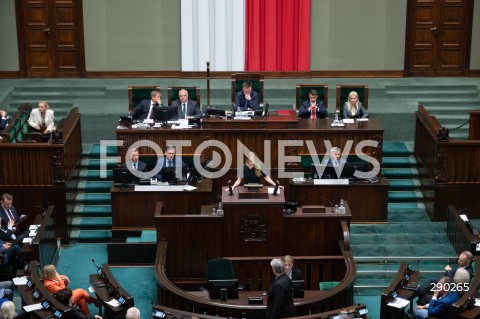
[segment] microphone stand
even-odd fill
[[[320,199],[324,199],[323,200],[328,202],[330,204],[331,208],[331,213],[335,213],[335,209],[333,203],[329,200],[323,197],[320,197]]]
[[[208,61],[206,62],[207,68],[206,76],[207,78],[207,106],[209,110],[210,108],[210,62]]]

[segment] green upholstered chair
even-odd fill
[[[174,86],[174,87],[169,86],[168,89],[168,105],[172,105],[172,101],[179,99],[179,92],[182,88],[183,89],[187,90],[189,99],[196,101],[198,106],[201,107],[200,100],[200,87],[197,86],[191,87]]]
[[[233,266],[231,261],[227,259],[209,259],[207,265],[207,274],[206,278],[208,283],[209,280],[217,280],[230,279],[234,279],[234,273]]]
[[[368,112],[368,85],[352,85],[344,84],[342,85],[337,85],[336,90],[336,112],[339,112],[341,117],[343,112],[342,108],[344,104],[348,99],[348,96],[351,91],[357,91],[359,98],[359,103],[360,101]]]
[[[160,91],[160,86],[129,86],[128,89],[128,99],[129,107],[128,111],[131,112],[131,110],[137,106],[142,100],[146,99],[150,99],[150,95],[151,91],[156,90]]]
[[[329,282],[320,282],[319,285],[319,289],[324,291],[326,290],[330,290],[334,288],[340,284],[340,282],[336,281],[331,281]]]
[[[328,85],[324,84],[297,84],[296,87],[296,104],[295,106],[297,111],[299,110],[301,105],[304,101],[309,100],[309,94],[310,90],[315,89],[318,93],[318,99],[322,100],[326,108],[328,109]]]
[[[264,99],[264,78],[263,74],[243,73],[236,73],[231,75],[231,103],[233,108],[235,101],[235,96],[237,92],[242,90],[242,83],[245,81],[250,81],[252,84],[252,90],[257,92],[259,95],[259,101],[260,107],[263,107]]]

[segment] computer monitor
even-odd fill
[[[311,164],[311,172],[313,179],[335,179],[339,178],[336,171],[334,166],[325,164]],[[339,169],[341,168],[336,168]]]
[[[304,292],[305,288],[304,287],[304,280],[292,280],[293,294],[294,298],[304,298]]]
[[[115,167],[117,168],[113,168],[113,182],[115,186],[122,186],[124,187],[133,184],[139,184],[139,178],[132,174],[127,168],[123,167]]]
[[[170,184],[176,184],[177,182],[176,175],[175,177],[176,172],[175,167],[171,166],[173,167],[164,167],[162,168],[160,174],[161,172],[162,182],[164,183],[168,182]]]
[[[225,117],[226,115],[226,111],[224,110],[218,109],[214,109],[210,108],[206,110],[206,114],[207,114],[211,117]]]
[[[193,167],[190,171],[190,173],[186,181],[188,183],[186,184],[192,185],[196,184],[201,181],[202,181],[203,178],[201,174],[194,168]]]
[[[226,289],[227,293],[227,299],[238,299],[238,279],[224,279],[220,280],[209,280],[208,283],[208,289],[210,296],[211,299],[220,299],[221,297],[221,289]]]
[[[354,179],[356,178],[355,173],[356,171],[363,172],[367,172],[369,171],[368,162],[362,161],[360,161],[356,162],[346,162],[341,173],[341,177],[344,178]]]
[[[311,172],[314,179],[333,179],[344,178],[353,179],[358,178],[354,175],[356,171],[363,172],[369,172],[368,162],[362,162],[346,162],[342,168],[338,167],[334,167],[333,165],[327,164],[311,164]],[[340,177],[337,173],[338,169],[339,171]],[[321,176],[318,174],[322,174]]]
[[[165,123],[168,121],[177,121],[178,119],[178,108],[173,106],[165,106],[163,107],[154,107],[153,112],[154,116],[154,120],[157,122],[161,122]]]

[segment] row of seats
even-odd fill
[[[263,106],[264,98],[264,80],[262,74],[239,73],[241,74],[232,74],[231,79],[231,100],[232,106],[235,102],[235,93],[241,90],[243,81],[250,81],[252,84],[252,89],[259,93],[259,103]],[[348,98],[348,94],[352,91],[357,91],[360,100],[367,111],[368,109],[368,85],[337,85],[336,90],[336,112],[340,112],[341,108]],[[296,103],[294,108],[298,110],[301,104],[305,101],[309,99],[309,93],[311,89],[315,89],[319,95],[319,99],[323,101],[325,106],[328,108],[328,85],[324,84],[296,84]],[[128,86],[128,92],[129,112],[144,99],[150,99],[150,91],[155,90],[160,91],[160,86]],[[179,98],[178,93],[180,89],[186,89],[188,93],[189,99],[196,101],[199,106],[201,105],[200,94],[200,87],[196,86],[187,87],[179,86],[168,86],[168,105]]]
[[[1,132],[2,143],[29,143],[42,142],[42,135],[39,133],[29,132],[28,124],[27,121],[29,117],[33,107],[29,104],[23,104],[15,114],[10,120],[7,127]]]

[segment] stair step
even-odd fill
[[[109,230],[75,230],[70,232],[70,238],[74,241],[75,241],[79,243],[106,243],[110,242],[112,236],[111,235],[111,231]]]
[[[388,190],[391,191],[412,191],[417,189],[421,187],[421,184],[419,180],[401,179],[389,179],[388,184]]]
[[[416,165],[416,161],[414,157],[413,156],[409,157],[387,157],[383,156],[382,159],[382,168],[407,168]]]
[[[383,169],[382,170],[382,175],[388,178],[389,179],[395,179],[410,178],[414,178],[420,175],[417,169],[403,168],[385,168]]]
[[[118,166],[118,161],[115,159],[87,159],[85,158],[80,161],[80,166],[83,168],[99,170],[102,164],[107,169],[111,169]]]
[[[385,93],[390,97],[394,98],[398,97],[404,99],[413,98],[419,100],[425,101],[452,100],[473,100],[478,99],[478,92],[469,90],[464,91],[460,91],[450,92],[447,90],[445,91],[424,91],[420,92],[414,91],[410,92],[394,91],[389,91]]]
[[[423,195],[421,192],[417,191],[418,192],[410,191],[404,191],[398,192],[394,191],[394,192],[389,191],[388,194],[388,201],[391,202],[406,202],[419,201],[423,199]]]
[[[106,192],[104,193],[109,193],[112,186],[112,182],[110,181],[79,181],[77,185],[77,189],[80,191],[95,193]]]
[[[76,197],[76,202],[80,204],[87,205],[107,205],[111,204],[111,194],[109,193],[78,193]]]
[[[473,85],[401,85],[397,86],[385,86],[386,93],[391,91],[400,92],[416,92],[418,95],[426,91],[433,92],[455,92],[462,91],[460,92],[467,91],[477,91],[477,86]]]
[[[100,151],[101,149],[100,144],[92,144],[90,148],[85,151],[87,152],[84,151],[82,155],[86,156],[90,159],[99,159],[101,154],[100,155]],[[106,155],[110,157],[118,156],[117,155],[117,150],[116,146],[106,146]]]
[[[382,153],[382,157],[403,157],[413,152],[402,142],[386,142],[383,144]]]
[[[448,101],[419,101],[419,105],[420,104],[424,105],[428,110],[432,107],[439,108],[444,108],[450,111],[456,111],[458,107],[459,108],[461,109],[464,107],[474,109],[480,108],[480,100],[478,99],[472,99],[474,100],[470,100]]]
[[[110,217],[93,217],[81,218],[77,217],[72,219],[72,227],[78,228],[81,230],[85,230],[106,229],[111,229],[112,223],[112,218]]]
[[[74,215],[78,215],[92,217],[111,217],[112,215],[112,210],[111,205],[76,205],[74,208]]]
[[[102,170],[81,170],[79,174],[79,178],[90,180],[90,181],[95,180],[102,180],[104,181],[109,180],[113,180],[113,174],[112,170],[100,171]]]

